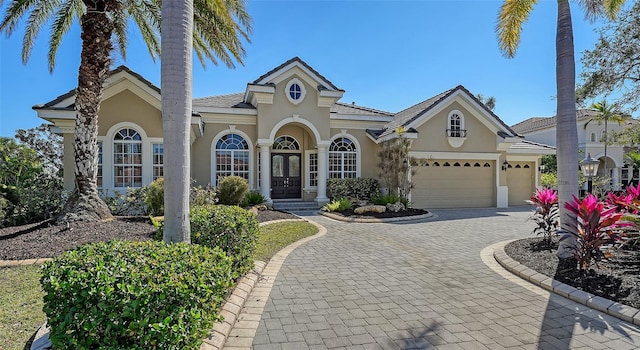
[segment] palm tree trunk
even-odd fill
[[[556,137],[558,173],[558,188],[560,215],[560,224],[563,229],[568,217],[572,214],[564,208],[565,203],[571,201],[573,197],[578,195],[578,146],[575,99],[575,65],[573,35],[570,7],[568,0],[558,0],[558,13],[556,43],[556,71],[557,93],[557,133]],[[563,240],[558,248],[558,256],[563,259],[571,258],[576,242],[569,240]]]
[[[607,168],[607,149],[608,129],[608,116],[605,115],[604,121],[605,123],[605,127],[604,154],[604,162],[603,171],[606,182],[606,185],[605,190],[609,190],[610,186]]]
[[[162,49],[161,72],[161,78],[163,129],[165,157],[165,167],[164,171],[165,181],[165,226],[163,238],[165,242],[190,242],[189,199],[190,173],[190,124],[192,112],[192,90],[193,0],[183,0],[179,1],[162,1],[161,45]]]
[[[98,122],[98,115],[102,94],[102,87],[110,68],[111,37],[113,30],[113,25],[105,12],[89,11],[81,17],[82,31],[81,35],[82,43],[81,62],[78,74],[78,87],[76,93],[75,108],[77,112],[75,121],[74,136],[74,142],[75,178],[76,188],[74,193],[66,204],[58,221],[92,221],[108,219],[112,217],[108,208],[98,195],[97,186],[97,165],[98,149],[97,144]]]

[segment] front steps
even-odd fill
[[[316,212],[320,209],[317,203],[313,201],[281,201],[273,200],[273,209],[277,210],[289,212],[309,212],[311,211]]]

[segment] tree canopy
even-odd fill
[[[618,21],[610,23],[599,30],[600,37],[592,50],[585,51],[581,61],[583,66],[581,77],[583,81],[577,90],[577,99],[579,103],[598,96],[616,93],[621,94],[616,103],[633,111],[640,109],[640,1],[636,1],[632,8],[621,12]]]

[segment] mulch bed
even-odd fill
[[[341,212],[332,212],[332,214],[339,215],[346,217],[353,218],[389,218],[402,217],[415,216],[419,215],[428,214],[429,212],[425,210],[409,208],[398,212],[393,212],[388,210],[382,213],[377,213],[371,212],[364,214],[356,214],[353,209],[349,209]]]
[[[105,241],[116,239],[141,241],[152,240],[156,229],[150,222],[149,218],[143,217],[117,217],[113,220],[104,222],[80,222],[70,223],[69,228],[65,225],[56,225],[51,221],[45,221],[40,223],[20,226],[9,227],[0,229],[0,260],[17,260],[55,257],[66,251],[71,250],[83,244]],[[294,219],[298,217],[289,213],[274,210],[258,211],[257,220],[263,222],[282,219]]]
[[[529,238],[515,241],[505,246],[505,251],[508,256],[522,264],[540,273],[587,292],[640,309],[640,251],[636,250],[618,249],[613,251],[613,258],[601,261],[589,271],[585,273],[576,270],[572,273],[558,273],[557,269],[559,260],[556,255],[557,245],[555,240],[550,248],[542,242],[541,238]]]

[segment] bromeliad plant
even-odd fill
[[[535,212],[529,219],[534,221],[538,225],[532,232],[538,235],[543,235],[543,241],[548,245],[546,246],[551,247],[552,236],[557,235],[559,220],[558,197],[557,192],[549,188],[543,188],[536,191],[536,194],[527,201],[529,203],[536,206]]]
[[[603,259],[611,256],[611,253],[606,253],[601,250],[603,246],[609,244],[614,244],[620,241],[621,237],[621,231],[624,227],[631,226],[630,222],[621,221],[623,214],[616,211],[616,206],[606,206],[604,202],[599,202],[597,197],[589,193],[584,199],[580,199],[574,196],[573,201],[565,203],[565,208],[576,216],[567,216],[565,226],[561,232],[561,241],[566,240],[575,239],[576,243],[573,249],[573,254],[578,262],[580,269],[584,271],[588,270],[593,259],[597,262]]]

